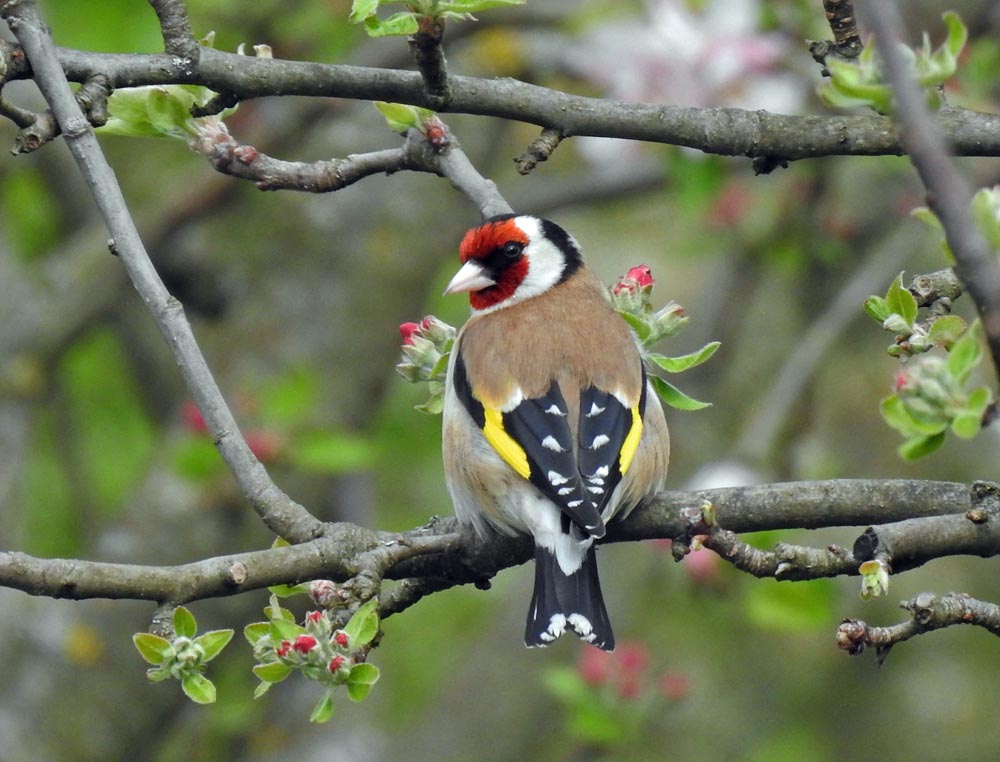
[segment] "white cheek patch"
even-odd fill
[[[539,219],[524,216],[515,218],[514,222],[526,235],[530,242],[523,251],[528,263],[528,272],[514,294],[511,300],[518,301],[542,294],[561,280],[566,264],[566,255],[554,244],[544,236]]]

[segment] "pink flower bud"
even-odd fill
[[[329,608],[335,603],[345,600],[345,595],[343,589],[339,587],[333,582],[329,580],[314,580],[309,585],[309,594],[315,604],[323,608]]]
[[[317,646],[317,641],[313,636],[304,634],[297,637],[292,647],[296,651],[303,654],[307,653]]]
[[[905,370],[900,370],[895,374],[893,386],[894,391],[898,392],[906,388],[910,382],[910,378],[908,374]]]
[[[346,658],[341,655],[337,655],[330,661],[329,666],[329,670],[331,673],[335,673],[340,670],[342,666],[346,663]]]
[[[348,637],[346,633],[341,630],[337,630],[334,634],[333,638],[335,643],[342,648],[346,648],[348,645]]]
[[[307,622],[315,623],[320,621],[323,615],[321,611],[311,611],[306,614],[305,618]]]
[[[275,649],[276,653],[279,657],[283,657],[287,656],[290,651],[292,646],[291,642],[287,640],[283,640],[277,648]]]
[[[413,343],[413,335],[420,327],[416,322],[407,322],[400,325],[399,329],[402,339],[404,345],[409,345]]]

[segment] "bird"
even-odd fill
[[[448,362],[443,407],[442,450],[446,483],[459,522],[487,539],[494,531],[510,535],[531,534],[535,549],[535,574],[524,639],[527,647],[545,647],[569,631],[602,650],[614,651],[615,639],[600,586],[594,541],[604,537],[609,520],[622,517],[664,486],[670,447],[667,425],[658,397],[648,381],[637,337],[611,304],[607,288],[585,264],[578,241],[555,222],[527,214],[506,214],[491,217],[466,233],[459,246],[460,266],[443,293],[468,293],[472,313],[455,338]]]

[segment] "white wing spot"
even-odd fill
[[[591,486],[587,488],[589,492],[596,494],[604,494],[604,488],[599,486]]]
[[[605,465],[600,467],[595,471],[594,475],[591,479],[592,481],[597,478],[603,478],[608,476],[609,472],[609,466]]]
[[[604,485],[604,479],[599,476],[588,476],[587,479],[591,484],[596,485]]]
[[[558,495],[565,496],[571,494],[575,491],[575,487],[566,487],[558,489]]]
[[[546,414],[559,416],[563,417],[567,414],[559,408],[557,404],[553,403],[551,406],[544,411]]]
[[[556,439],[552,435],[548,435],[541,442],[542,446],[555,452],[564,452],[564,448],[562,448]]]
[[[585,413],[585,417],[593,417],[598,415],[604,412],[607,408],[598,406],[596,402],[593,402],[589,412]]]
[[[568,507],[573,508],[579,507],[584,502],[581,500],[576,500],[572,501],[568,501],[566,504]],[[591,526],[587,528],[592,528]]]
[[[610,440],[607,435],[602,434],[595,437],[589,449],[595,450],[607,444]]]
[[[554,486],[558,486],[564,484],[569,481],[568,478],[563,476],[557,472],[551,470],[547,473],[547,477],[550,483]]]

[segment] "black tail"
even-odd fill
[[[568,576],[563,573],[553,553],[536,545],[535,562],[535,585],[526,625],[525,642],[527,647],[546,646],[568,630],[582,639],[604,650],[611,651],[615,646],[615,639],[600,589],[595,546],[589,548],[580,568]]]

